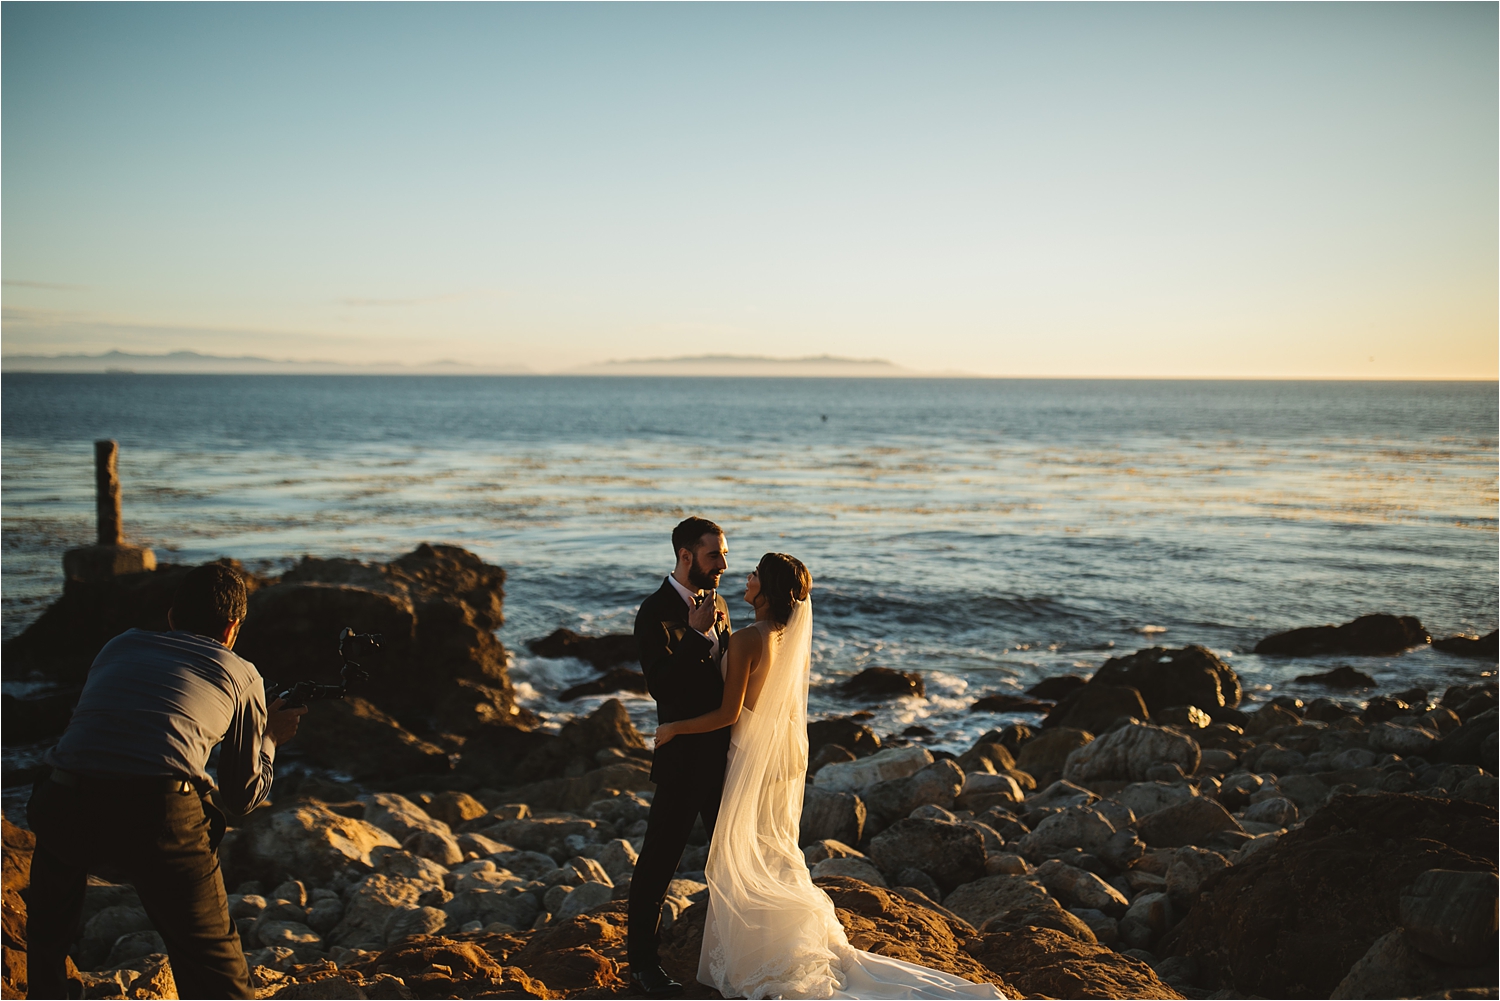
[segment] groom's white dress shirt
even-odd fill
[[[684,600],[690,610],[697,608],[704,596],[700,593],[695,593],[689,590],[672,575],[668,575],[667,580]],[[699,633],[711,642],[711,656],[717,660],[719,656],[719,636],[716,628],[709,631]]]

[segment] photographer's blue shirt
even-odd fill
[[[266,732],[267,708],[264,683],[256,668],[214,639],[184,631],[161,632],[131,629],[108,642],[93,662],[79,700],[64,734],[43,760],[57,768],[86,775],[177,776],[208,784],[207,764],[213,747],[223,741],[218,764],[218,785],[227,809],[243,813],[262,803],[270,792],[276,743]]]

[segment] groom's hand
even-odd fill
[[[701,633],[710,632],[716,625],[718,617],[718,612],[716,600],[716,590],[710,590],[705,592],[703,599],[699,605],[689,613],[688,620],[691,627]]]

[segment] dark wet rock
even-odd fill
[[[921,675],[916,672],[904,672],[882,667],[871,667],[863,670],[842,684],[841,691],[847,697],[860,700],[882,700],[906,696],[925,698],[925,685]]]
[[[1365,954],[1355,963],[1330,995],[1332,999],[1381,998],[1391,997],[1424,998],[1494,997],[1494,967],[1492,962],[1481,967],[1460,968],[1435,962],[1420,952],[1405,929],[1397,928],[1376,940]]]
[[[1073,675],[1064,675],[1046,678],[1026,690],[1025,694],[1037,699],[1056,702],[1065,698],[1075,690],[1087,684],[1087,680],[1081,677]]]
[[[1319,684],[1329,688],[1346,689],[1365,689],[1375,687],[1376,683],[1372,677],[1345,664],[1329,672],[1299,676],[1294,681],[1301,683]]]
[[[1147,708],[1139,691],[1130,686],[1092,683],[1074,691],[1052,709],[1042,723],[1043,728],[1068,727],[1098,733],[1104,731],[1116,720],[1122,717],[1148,718]]]
[[[22,632],[3,643],[3,677],[7,680],[21,680],[34,675],[62,685],[81,686],[96,654],[109,639],[130,628],[166,630],[166,617],[174,592],[193,566],[162,564],[154,571],[128,574],[97,582],[66,579],[62,596]],[[252,594],[265,583],[264,579],[246,571],[236,560],[220,560],[238,570]],[[336,641],[336,631],[323,641],[331,645]]]
[[[1344,654],[1378,656],[1395,654],[1431,642],[1430,636],[1416,617],[1385,614],[1365,615],[1339,626],[1328,625],[1299,628],[1271,635],[1261,640],[1253,650],[1258,654],[1289,656],[1308,656],[1326,654]]]
[[[971,748],[958,756],[956,760],[958,764],[966,773],[977,770],[999,773],[1017,768],[1013,753],[995,738],[997,731],[991,731],[979,739]]]
[[[1323,722],[1332,722],[1336,720],[1357,716],[1358,710],[1350,708],[1338,702],[1325,698],[1318,698],[1309,703],[1304,715],[1304,719]]]
[[[809,722],[807,726],[810,752],[815,753],[825,744],[837,744],[860,758],[881,750],[881,740],[870,727],[853,717],[844,717]]]
[[[976,712],[1046,712],[1054,708],[1054,703],[1041,701],[1027,697],[1004,693],[996,693],[979,698],[971,705],[970,710]]]
[[[625,668],[615,668],[608,671],[599,678],[572,686],[561,693],[559,697],[561,701],[569,701],[584,696],[610,694],[616,692],[631,692],[644,694],[648,691],[643,673]]]
[[[1457,966],[1494,965],[1497,949],[1497,901],[1500,897],[1500,882],[1495,873],[1433,869],[1419,875],[1402,893],[1400,899],[1400,922],[1419,951],[1441,962]]]
[[[1453,686],[1446,690],[1440,701],[1441,706],[1451,709],[1463,722],[1496,707],[1496,682],[1489,682],[1483,684],[1460,686]]]
[[[976,745],[993,743],[1003,746],[1014,756],[1019,754],[1020,747],[1035,736],[1038,730],[1023,723],[1011,723],[997,730],[989,731],[977,741]]]
[[[1260,736],[1277,727],[1286,726],[1299,726],[1303,720],[1294,713],[1278,705],[1268,704],[1250,714],[1243,732],[1249,736]]]
[[[639,654],[634,635],[629,633],[598,636],[586,636],[565,628],[560,628],[545,637],[528,641],[526,645],[533,654],[546,658],[577,658],[591,663],[602,671],[626,663],[639,663]]]
[[[449,753],[442,748],[418,737],[364,697],[351,696],[343,700],[313,703],[294,743],[288,745],[279,756],[340,771],[358,781],[388,779],[399,776],[426,776],[447,773],[451,768]]]
[[[852,752],[838,744],[825,744],[810,756],[808,767],[808,775],[813,776],[825,765],[857,760],[856,756]]]
[[[1196,706],[1211,714],[1217,708],[1237,708],[1241,699],[1241,685],[1234,670],[1203,646],[1190,645],[1181,649],[1151,648],[1105,662],[1090,680],[1089,685],[1124,685],[1138,689],[1148,710],[1152,712],[1171,706],[1188,705]]]
[[[1171,848],[1200,844],[1213,834],[1220,831],[1243,831],[1240,825],[1218,802],[1202,797],[1192,797],[1141,819],[1137,825],[1138,834],[1145,844],[1159,848]]]
[[[569,720],[556,735],[504,727],[493,727],[482,730],[466,743],[457,771],[479,787],[503,788],[561,777],[577,777],[596,768],[601,753],[612,749],[639,760],[639,765],[649,767],[649,752],[644,738],[634,727],[623,704],[618,699],[609,699],[590,715]]]
[[[1039,787],[1045,787],[1061,778],[1064,765],[1071,752],[1093,741],[1094,737],[1090,731],[1068,727],[1056,727],[1044,731],[1022,744],[1016,758],[1016,768],[1033,776]]]
[[[1458,656],[1495,661],[1500,650],[1497,644],[1497,631],[1493,631],[1481,637],[1458,635],[1431,642],[1434,649]]]
[[[868,854],[871,860],[892,879],[907,868],[919,869],[928,874],[947,892],[962,884],[985,876],[985,848],[981,834],[972,827],[936,820],[920,820],[907,818],[897,821],[880,834],[871,839]]]
[[[1173,726],[1189,731],[1205,729],[1213,723],[1212,719],[1207,712],[1195,706],[1187,705],[1185,706],[1171,706],[1160,709],[1151,715],[1151,720],[1162,725]]]
[[[1092,945],[1064,933],[1050,929],[1035,927],[1010,931],[992,931],[966,944],[968,952],[990,969],[1002,976],[1011,987],[1029,997],[1124,999],[1171,999],[1183,996],[1160,979],[1148,964],[1099,945]]]
[[[1199,986],[1213,991],[1230,985],[1237,991],[1270,997],[1327,996],[1377,940],[1398,926],[1401,892],[1429,869],[1494,872],[1496,859],[1496,815],[1494,806],[1407,794],[1336,796],[1301,827],[1282,836],[1275,844],[1205,881],[1193,909],[1157,949],[1163,956],[1194,956],[1202,969]]]
[[[65,690],[37,698],[21,699],[8,694],[0,695],[0,727],[6,745],[11,746],[31,743],[56,738],[66,728],[81,691],[81,687],[70,687]]]
[[[1478,765],[1492,772],[1496,769],[1493,735],[1497,732],[1497,710],[1493,708],[1472,718],[1437,741],[1429,753],[1431,760],[1458,764]],[[1485,741],[1489,739],[1489,751],[1485,747]]]

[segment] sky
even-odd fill
[[[0,242],[4,354],[193,351],[283,359],[418,364],[438,359],[549,372],[610,360],[716,354],[882,358],[916,370],[1015,376],[1494,379],[1497,375],[1498,147],[1496,4],[414,4],[10,4],[1,7]]]

